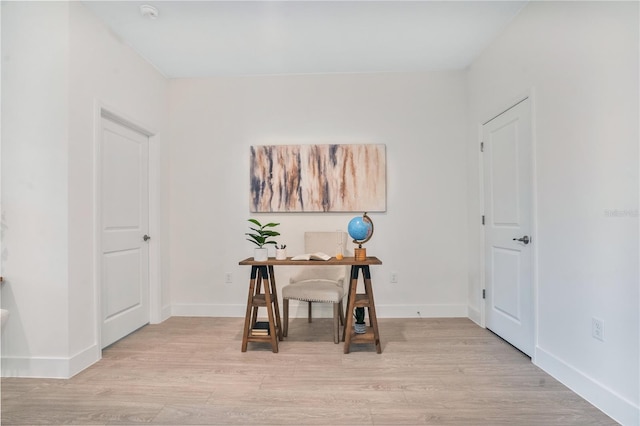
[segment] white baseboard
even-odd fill
[[[11,357],[3,357],[1,364],[1,377],[7,377],[40,378],[66,379],[70,378],[98,361],[101,357],[101,352],[96,344],[82,351],[70,358]]]
[[[376,313],[379,318],[446,318],[467,317],[467,304],[440,304],[408,305],[396,305],[376,304]]]
[[[419,317],[428,318],[461,317],[468,317],[468,308],[466,304],[452,305],[386,305],[376,305],[376,313],[379,318],[415,318]],[[180,305],[172,305],[171,312],[173,316],[236,317],[245,317],[246,305],[237,305],[222,304],[218,305],[210,304],[184,304]],[[331,318],[333,314],[331,304],[327,304],[316,303],[313,308],[315,317],[321,317]],[[292,301],[290,307],[290,318],[306,317],[307,313],[306,304]]]
[[[17,377],[40,378],[55,378],[64,379],[68,378],[69,366],[69,362],[68,358],[48,358],[26,357],[2,357],[2,377]]]
[[[161,321],[159,322],[162,322],[166,320],[172,316],[172,309],[171,305],[166,305],[168,306],[164,306],[161,310]]]
[[[171,315],[176,316],[212,317],[245,317],[246,305],[234,304],[236,305],[226,304],[175,304],[171,306]]]
[[[100,347],[96,344],[82,351],[70,358],[69,362],[68,377],[72,377],[98,361],[102,358],[102,351]]]
[[[481,311],[470,306],[468,306],[468,308],[467,315],[469,319],[478,325],[481,326]]]
[[[549,353],[537,346],[535,350],[534,364],[539,367],[606,414],[622,425],[640,425],[640,407],[636,405],[632,402],[616,394],[615,392]]]

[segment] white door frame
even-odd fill
[[[139,132],[148,137],[149,143],[148,171],[149,203],[149,235],[153,238],[149,240],[149,302],[150,323],[158,323],[164,320],[162,313],[162,296],[160,258],[160,172],[160,159],[157,132],[120,112],[116,109],[96,100],[94,110],[94,262],[94,295],[96,338],[95,344],[100,348],[102,329],[102,306],[101,293],[102,257],[99,251],[102,245],[100,225],[102,220],[100,207],[102,197],[100,148],[102,135],[102,119],[107,118]]]
[[[492,120],[528,98],[531,104],[531,171],[532,175],[531,222],[531,239],[537,243],[531,245],[532,267],[532,272],[533,334],[533,350],[532,360],[535,364],[535,356],[538,345],[538,320],[539,316],[538,301],[538,252],[539,242],[537,230],[537,178],[536,155],[537,150],[535,89],[531,88],[526,92],[505,103],[503,107],[497,109],[478,124],[478,147],[482,143],[483,135],[483,126]],[[480,288],[478,294],[480,313],[480,326],[486,329],[486,313],[485,300],[481,295],[486,286],[485,278],[486,274],[485,264],[486,259],[485,242],[485,228],[481,224],[480,241]],[[484,163],[482,153],[478,148],[479,174],[479,197],[481,216],[485,213]]]

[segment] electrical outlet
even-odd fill
[[[224,281],[227,285],[228,284],[232,283],[232,274],[228,272],[226,272],[224,276]]]
[[[393,283],[397,283],[398,281],[398,276],[397,272],[392,272],[390,276],[390,282]]]
[[[593,319],[592,317],[592,337],[598,340],[603,341],[604,341],[604,321],[600,319],[594,317]]]

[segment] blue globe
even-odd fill
[[[372,223],[365,220],[362,216],[352,218],[348,225],[348,232],[351,237],[356,241],[363,241],[367,239],[371,235],[372,229]]]

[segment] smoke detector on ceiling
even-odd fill
[[[154,20],[158,17],[158,9],[150,5],[141,5],[140,8],[140,13],[145,17],[149,19]]]

